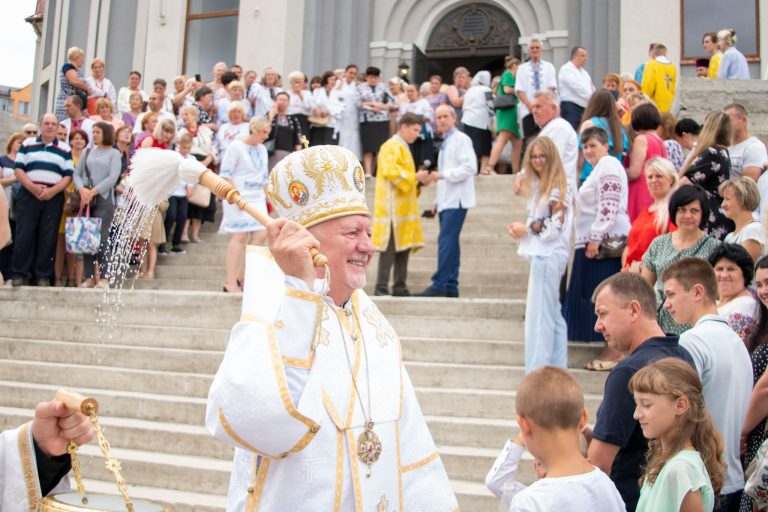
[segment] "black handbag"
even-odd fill
[[[602,259],[617,258],[621,257],[628,240],[628,236],[625,235],[606,237],[600,242],[599,251],[595,259]]]
[[[517,97],[513,94],[506,94],[502,95],[497,95],[493,100],[493,106],[494,110],[505,110],[514,108],[517,104]]]

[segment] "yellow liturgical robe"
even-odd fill
[[[372,233],[372,243],[380,250],[386,250],[393,228],[395,239],[395,250],[398,252],[410,249],[414,251],[424,246],[424,236],[418,206],[418,181],[415,176],[415,164],[407,144],[396,134],[382,145],[378,155],[374,213]]]
[[[647,63],[644,69],[642,80],[642,92],[651,98],[657,106],[660,112],[667,112],[671,107],[676,89],[677,78],[676,67],[664,57],[664,61],[658,60],[662,57],[658,57]]]

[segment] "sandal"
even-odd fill
[[[483,168],[480,172],[481,175],[496,175],[498,174],[495,170],[494,166],[487,165],[487,166]]]
[[[596,359],[592,359],[583,367],[587,370],[592,371],[611,371],[619,362],[613,361]]]
[[[227,284],[223,285],[222,291],[228,293],[242,293],[242,289],[238,286],[233,287],[231,290]]]

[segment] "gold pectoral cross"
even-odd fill
[[[377,506],[377,512],[387,512],[388,503],[389,503],[385,495],[383,495],[380,500]]]
[[[307,149],[309,146],[309,141],[304,134],[303,136],[302,134],[300,141],[301,139],[301,142],[304,147],[304,149]]]

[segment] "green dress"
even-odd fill
[[[711,512],[714,507],[715,496],[707,470],[699,453],[691,450],[683,450],[675,455],[666,462],[657,477],[652,486],[645,480],[640,492],[640,498],[636,510],[638,512],[678,512],[684,498],[689,491],[700,491],[704,512]]]
[[[706,260],[713,251],[720,245],[720,240],[704,235],[693,245],[679,252],[672,243],[672,233],[667,233],[656,237],[653,241],[644,255],[642,261],[644,267],[655,273],[657,279],[655,286],[658,308],[657,315],[659,325],[665,333],[679,335],[692,327],[688,324],[677,324],[666,309],[662,307],[664,300],[662,274],[670,265],[679,259],[687,257],[698,257]]]
[[[520,129],[518,123],[517,106],[510,109],[498,110],[496,112],[496,127],[497,133],[502,130],[507,130],[513,132],[515,136],[520,137]],[[508,70],[503,73],[497,93],[499,95],[506,95],[503,90],[504,86],[515,88],[515,76]]]

